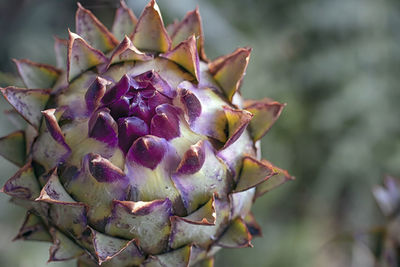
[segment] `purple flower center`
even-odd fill
[[[169,140],[180,135],[179,126],[179,118],[180,110],[172,105],[172,101],[176,94],[169,84],[159,76],[157,72],[149,71],[137,76],[132,76],[124,75],[117,83],[107,90],[101,100],[101,109],[109,110],[109,114],[118,125],[118,131],[117,135],[119,147],[126,153],[135,141],[139,138],[146,135],[154,135]],[[99,128],[96,135],[101,135],[101,131]],[[101,139],[107,139],[108,137]]]

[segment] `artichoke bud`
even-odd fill
[[[79,266],[212,266],[214,253],[224,247],[230,248],[251,246],[252,236],[260,235],[261,231],[250,211],[252,203],[261,195],[292,178],[287,172],[260,158],[258,142],[280,115],[284,105],[270,99],[243,101],[239,89],[250,58],[251,48],[239,48],[231,54],[209,61],[204,52],[202,25],[198,9],[188,13],[182,21],[165,27],[157,3],[151,0],[138,19],[122,0],[110,32],[90,11],[78,4],[75,32],[69,31],[69,40],[55,39],[57,68],[24,60],[15,60],[19,73],[27,88],[6,87],[0,89],[6,99],[28,124],[18,131],[0,139],[0,154],[22,168],[3,186],[3,192],[11,196],[14,202],[28,208],[28,214],[16,239],[52,241],[49,261],[77,259]]]

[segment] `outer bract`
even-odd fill
[[[69,32],[69,40],[55,39],[58,68],[25,60],[15,60],[20,75],[28,89],[11,87],[1,89],[5,98],[28,123],[26,128],[0,139],[0,154],[22,168],[4,185],[3,191],[12,197],[12,201],[26,207],[29,211],[16,239],[49,241],[54,243],[50,249],[50,262],[78,258],[78,266],[212,266],[214,253],[222,247],[230,248],[251,246],[251,238],[260,234],[260,230],[250,211],[252,203],[257,197],[292,178],[288,173],[261,159],[257,150],[259,140],[277,119],[284,105],[268,99],[257,101],[245,101],[240,97],[239,88],[249,60],[250,48],[239,48],[231,54],[209,62],[204,53],[201,20],[197,9],[187,14],[182,21],[165,28],[156,1],[150,1],[138,20],[123,1],[117,11],[111,32],[89,11],[78,5],[76,16],[76,33]]]

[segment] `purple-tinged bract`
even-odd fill
[[[122,0],[110,32],[91,12],[79,4],[76,16],[76,33],[69,32],[69,40],[56,39],[55,47],[58,68],[25,60],[15,60],[19,73],[27,88],[1,87],[2,94],[28,124],[22,129],[0,139],[0,154],[22,168],[3,186],[3,192],[11,196],[13,201],[27,208],[28,213],[16,239],[51,241],[50,261],[77,259],[80,266],[212,266],[214,253],[223,247],[230,248],[251,246],[251,238],[262,233],[250,211],[253,201],[266,192],[292,178],[287,172],[260,158],[258,142],[279,116],[284,105],[268,99],[244,101],[239,91],[249,60],[251,48],[239,48],[231,54],[209,61],[204,52],[201,20],[197,9],[187,14],[182,20],[165,28],[157,3],[151,0],[138,19]]]

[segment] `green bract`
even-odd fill
[[[278,117],[284,105],[268,99],[257,101],[244,101],[238,91],[249,60],[250,48],[239,48],[231,54],[210,62],[204,54],[201,22],[198,10],[190,11],[181,21],[165,28],[156,1],[150,1],[138,20],[123,1],[117,11],[111,32],[89,11],[79,5],[76,17],[76,33],[69,32],[69,40],[56,39],[55,48],[57,56],[58,68],[25,60],[15,60],[20,75],[26,86],[33,89],[9,87],[0,89],[5,98],[28,123],[24,129],[0,139],[0,154],[22,168],[5,184],[3,191],[12,197],[13,202],[25,206],[29,211],[17,239],[51,241],[50,262],[78,258],[78,266],[211,266],[213,254],[221,247],[250,247],[251,238],[260,234],[260,230],[250,211],[253,200],[292,177],[286,172],[259,158],[258,141],[269,129]]]

